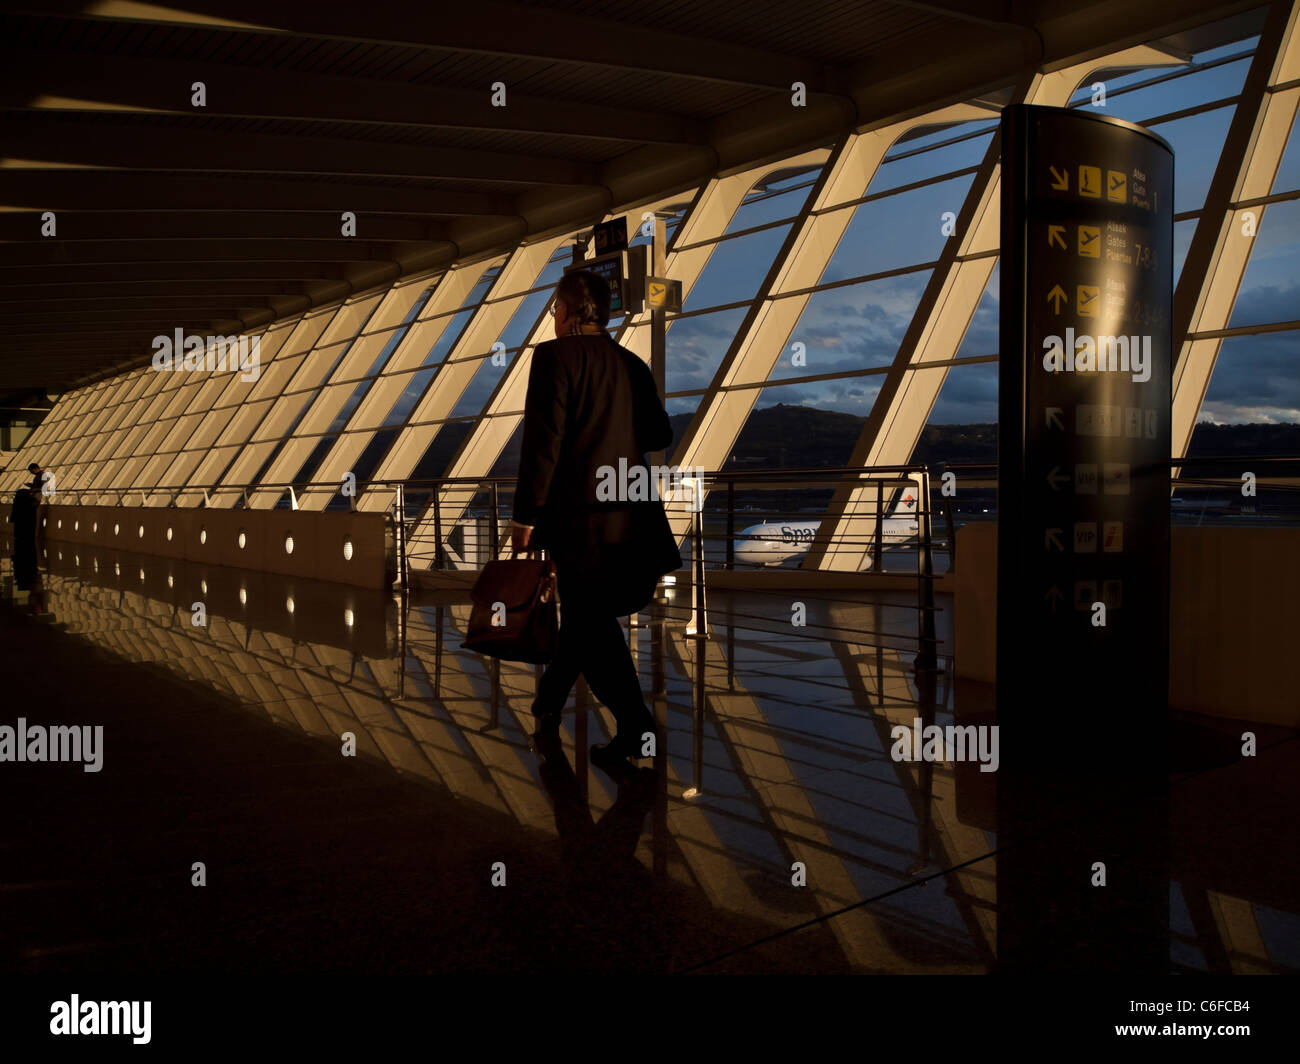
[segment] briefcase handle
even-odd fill
[[[514,551],[512,542],[510,529],[508,527],[502,535],[498,545],[497,557],[503,557],[506,553],[506,548],[510,547],[510,552],[514,557],[525,558],[532,557],[538,560],[546,560],[547,554],[545,548],[531,546],[525,549],[522,553]]]

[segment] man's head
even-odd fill
[[[557,336],[566,335],[576,326],[595,325],[603,329],[607,326],[610,314],[610,292],[608,282],[590,271],[578,270],[565,274],[557,287],[553,311],[555,318],[555,331]]]
[[[42,472],[40,465],[36,462],[29,463],[28,469],[32,474],[37,475]]]

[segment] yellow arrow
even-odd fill
[[[1068,191],[1069,186],[1068,171],[1059,171],[1054,167],[1049,166],[1049,170],[1052,176],[1053,180],[1051,187],[1056,190]]]
[[[1048,301],[1055,301],[1054,309],[1054,313],[1059,314],[1062,299],[1068,303],[1068,296],[1058,283],[1051,289],[1047,295]]]
[[[1067,249],[1064,235],[1066,228],[1064,225],[1049,225],[1048,243],[1050,248],[1055,242],[1061,249]]]
[[[650,287],[650,294],[652,299],[657,299],[662,298],[665,290],[663,285],[652,284]]]

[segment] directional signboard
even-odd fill
[[[639,245],[592,258],[578,261],[564,269],[566,274],[575,270],[589,271],[602,277],[609,284],[611,300],[610,315],[615,317],[640,311],[645,297],[646,260],[646,247]]]
[[[680,280],[650,276],[647,280],[647,289],[646,298],[648,305],[652,308],[673,311],[680,311],[682,303],[682,286]]]
[[[1012,682],[1024,666],[1011,665],[1034,644],[1054,659],[1077,655],[1090,665],[1070,688],[1104,698],[1106,706],[1162,700],[1153,665],[1167,632],[1172,270],[1172,153],[1162,140],[1134,125],[1068,110],[1013,106],[1004,116],[999,533],[999,633]],[[1119,677],[1134,668],[1145,676],[1139,693],[1131,676]]]
[[[628,245],[627,218],[623,216],[610,221],[597,224],[593,230],[593,242],[596,255],[601,255],[626,249]]]
[[[1013,106],[1003,111],[998,544],[998,716],[1002,731],[1004,771],[1055,772],[1061,781],[1100,788],[1132,780],[1163,761],[1167,709],[1173,225],[1173,154],[1163,139],[1129,123],[1068,109]]]

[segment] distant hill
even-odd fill
[[[865,419],[860,416],[793,405],[782,404],[753,411],[724,465],[725,469],[745,470],[771,468],[831,468],[846,464],[860,435]],[[675,441],[680,441],[691,421],[691,415],[677,415],[672,420]]]
[[[1195,427],[1188,451],[1188,456],[1226,456],[1259,454],[1300,455],[1300,423],[1253,423],[1222,425],[1199,423]]]
[[[866,417],[787,404],[755,410],[742,430],[724,469],[799,468],[831,468],[847,464],[866,422]],[[1300,455],[1300,423],[1215,425],[1197,424],[1188,453],[1199,456],[1266,454]],[[997,424],[991,423],[951,425],[929,425],[923,431],[911,461],[923,463],[993,463],[997,461]],[[691,421],[691,414],[678,414],[671,418],[676,443],[681,441]]]

